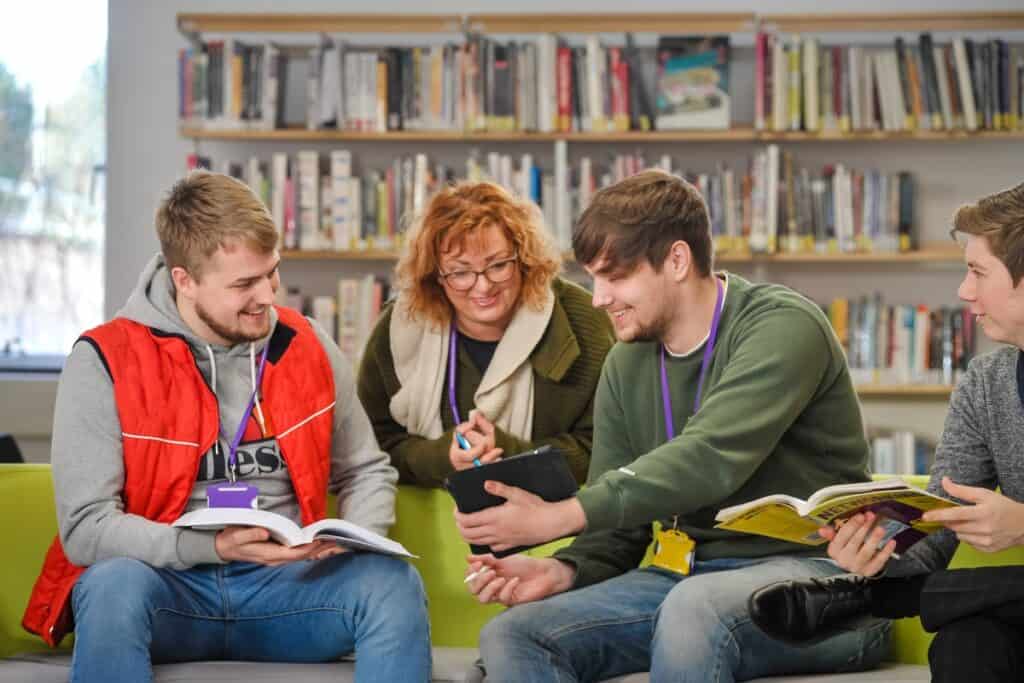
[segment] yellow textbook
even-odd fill
[[[716,516],[717,528],[766,536],[806,545],[818,545],[828,542],[817,533],[819,528],[827,525],[840,526],[847,519],[859,513],[873,512],[880,518],[879,523],[887,530],[879,547],[894,538],[897,543],[895,552],[897,556],[919,540],[943,527],[938,524],[924,522],[919,518],[927,510],[959,506],[956,502],[934,495],[899,478],[893,478],[880,481],[835,485],[820,489],[805,501],[788,495],[776,494],[720,510]]]

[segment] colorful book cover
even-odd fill
[[[921,515],[927,510],[958,506],[956,502],[936,496],[897,478],[883,481],[831,486],[820,490],[805,501],[785,495],[774,495],[722,510],[716,516],[717,528],[771,537],[806,545],[820,545],[828,542],[816,532],[818,528],[828,525],[839,527],[854,515],[872,511],[879,519],[879,523],[886,531],[880,546],[892,539],[896,540],[895,555],[899,554],[929,534],[940,529],[942,525],[921,521]]]
[[[730,49],[728,36],[666,36],[659,39],[657,50],[658,58],[658,73],[656,107],[656,127],[663,130],[680,129],[720,129],[730,127],[729,63]]]

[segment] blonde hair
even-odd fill
[[[522,278],[522,286],[519,303],[537,309],[541,307],[552,280],[560,270],[561,260],[544,227],[541,215],[535,204],[515,197],[499,185],[489,182],[466,182],[444,187],[431,198],[422,215],[411,228],[405,249],[396,266],[396,282],[403,295],[407,311],[412,318],[427,321],[440,328],[451,319],[451,305],[440,282],[439,264],[442,250],[461,249],[469,236],[494,226],[501,228],[515,249]]]
[[[197,169],[176,182],[160,205],[156,213],[156,229],[167,268],[182,267],[194,278],[198,280],[205,262],[221,247],[230,242],[239,241],[262,253],[269,253],[278,245],[278,234],[267,208],[245,183],[229,176]]]

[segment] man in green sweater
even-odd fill
[[[481,601],[517,605],[492,621],[481,634],[481,652],[489,681],[596,680],[649,669],[652,681],[732,681],[777,674],[864,669],[876,665],[884,654],[889,626],[884,620],[846,631],[812,648],[787,647],[767,638],[749,620],[746,597],[757,587],[782,578],[831,576],[840,570],[806,546],[714,529],[714,515],[721,508],[778,492],[803,497],[826,485],[866,480],[867,447],[857,399],[841,347],[819,307],[782,286],[753,284],[734,275],[714,272],[708,212],[695,188],[678,177],[649,170],[598,192],[578,223],[572,242],[576,258],[594,278],[593,304],[609,313],[620,341],[607,357],[595,398],[593,451],[587,486],[574,498],[550,504],[524,491],[489,481],[487,491],[507,499],[502,505],[471,515],[455,514],[464,539],[499,550],[579,534],[573,543],[549,558],[480,556],[470,558],[470,588]],[[652,567],[637,568],[651,540],[653,521],[661,521]]]

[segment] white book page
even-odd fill
[[[811,496],[801,511],[804,515],[809,510],[830,499],[862,492],[895,489],[907,489],[916,488],[899,478],[891,478],[880,481],[874,481],[849,484],[841,484],[829,486],[821,489]]]
[[[186,514],[173,523],[174,527],[187,527],[199,530],[214,530],[233,525],[262,527],[269,531],[272,539],[287,546],[293,546],[303,544],[303,530],[286,517],[271,512],[246,508],[212,508],[206,507]]]
[[[741,504],[722,509],[716,515],[715,520],[720,522],[729,520],[738,517],[752,509],[773,504],[781,504],[786,505],[798,511],[805,508],[806,503],[802,500],[785,494],[774,494]]]
[[[336,540],[342,545],[351,549],[368,550],[393,555],[407,557],[416,557],[399,543],[391,539],[382,536],[345,520],[337,519],[324,519],[303,528],[302,533],[305,542],[309,542],[317,538],[324,538]]]

